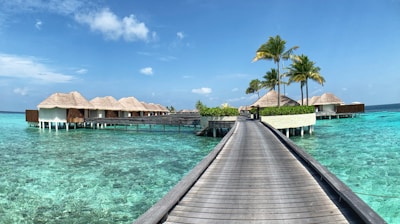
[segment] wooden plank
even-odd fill
[[[134,223],[141,224],[151,224],[163,222],[169,212],[189,190],[193,185],[200,177],[209,166],[219,153],[223,147],[229,140],[234,131],[234,127],[221,141],[213,150],[213,151],[208,155],[192,170],[170,191],[158,202],[137,219]]]

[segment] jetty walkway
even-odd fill
[[[325,168],[276,130],[255,120],[240,118],[231,130],[208,156],[204,159],[163,198],[134,222],[136,223],[385,223],[385,221],[339,180]]]

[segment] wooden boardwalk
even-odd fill
[[[341,183],[333,183],[334,187],[340,186],[344,192],[338,194],[330,185],[319,179],[332,178],[323,176],[304,165],[301,161],[277,135],[258,121],[239,119],[213,160],[203,172],[197,167],[200,178],[194,183],[180,183],[165,197],[151,209],[136,221],[136,223],[155,223],[159,222],[172,223],[366,223],[385,223],[380,217],[351,192]],[[162,221],[157,218],[157,211],[162,213],[163,208],[167,212],[164,216]],[[353,200],[354,204],[345,202],[342,198]],[[332,182],[338,182],[334,177]]]

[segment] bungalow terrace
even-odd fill
[[[38,121],[39,127],[44,129],[47,126],[50,130],[53,125],[56,130],[61,126],[64,126],[67,130],[71,122],[76,127],[77,123],[78,124],[84,123],[84,119],[89,116],[89,110],[93,110],[94,106],[78,92],[74,91],[69,93],[55,93],[43,101],[37,106],[39,111],[38,116],[39,116]]]

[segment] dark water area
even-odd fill
[[[377,105],[373,105],[365,106],[365,112],[380,112],[385,111],[394,112],[399,111],[400,113],[400,103],[396,103],[398,104],[393,104]]]

